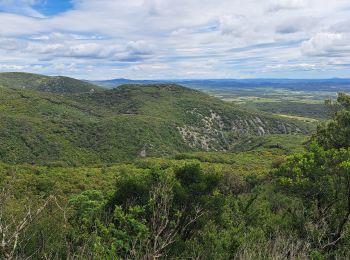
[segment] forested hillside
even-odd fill
[[[350,221],[350,96],[340,93],[337,102],[328,105],[335,108],[331,120],[322,122],[311,132],[312,126],[303,122],[285,119],[265,113],[254,112],[178,85],[125,85],[115,89],[81,93],[52,93],[6,86],[0,87],[1,110],[0,141],[0,259],[314,259],[350,259]]]
[[[0,86],[8,88],[35,90],[43,92],[60,93],[77,93],[92,92],[97,91],[102,89],[95,85],[82,81],[67,77],[59,76],[55,77],[51,77],[42,75],[26,73],[11,72],[7,73],[0,73]]]
[[[308,134],[312,126],[301,122],[267,114],[246,110],[200,92],[176,85],[125,85],[113,90],[101,90],[91,91],[94,87],[79,81],[77,85],[57,82],[58,86],[49,91],[40,87],[43,82],[52,78],[30,74],[28,79],[22,74],[12,74],[2,77],[7,83],[0,83],[0,115],[2,124],[0,126],[0,160],[9,163],[21,163],[74,165],[118,162],[148,156],[166,156],[188,151],[233,151],[239,149],[241,140],[247,141],[258,136],[272,136],[276,134]]]

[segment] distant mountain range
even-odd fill
[[[181,85],[198,89],[232,88],[253,88],[266,87],[283,88],[291,90],[326,91],[339,92],[341,91],[350,92],[350,79],[341,78],[323,79],[215,79],[193,80],[131,80],[122,78],[120,79],[116,79],[100,81],[91,81],[91,83],[108,88],[113,88],[125,84],[149,84],[172,83],[180,84]]]

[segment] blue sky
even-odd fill
[[[79,78],[94,79],[128,78],[137,79],[208,78],[311,78],[350,77],[350,2],[346,0],[210,0],[42,0],[0,0],[0,71],[23,71],[53,75],[65,75]]]
[[[37,1],[37,3],[32,7],[44,15],[49,16],[56,15],[69,10],[73,8],[73,2],[70,0],[46,0],[42,1]]]

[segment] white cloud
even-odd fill
[[[308,0],[270,0],[269,6],[268,7],[268,11],[271,12],[275,12],[283,10],[290,10],[299,9],[304,7],[308,5],[307,4]]]
[[[349,43],[350,38],[350,34],[335,33],[327,32],[317,34],[307,41],[303,42],[301,48],[302,52],[306,55],[315,56],[342,56],[350,54],[350,47]]]
[[[131,41],[124,45],[118,44],[116,41],[96,39],[92,38],[87,40],[83,37],[78,35],[72,35],[55,34],[51,35],[47,35],[33,38],[33,40],[28,41],[26,45],[23,45],[21,49],[17,47],[16,49],[20,49],[22,53],[33,54],[37,55],[38,57],[43,56],[47,60],[51,60],[59,57],[83,59],[100,59],[116,61],[135,61],[147,58],[147,56],[151,55],[153,51],[153,46],[143,41]],[[11,45],[11,41],[15,41],[15,39],[7,39]],[[0,44],[0,50],[4,48]]]
[[[2,49],[8,51],[13,51],[22,50],[27,47],[27,43],[24,41],[13,38],[0,38],[0,49]]]
[[[318,18],[302,16],[291,17],[293,18],[282,19],[280,22],[276,27],[276,32],[280,34],[289,34],[301,32],[307,32],[309,33],[313,31],[313,28],[317,28],[319,20]]]
[[[270,65],[265,67],[266,70],[274,70],[278,71],[293,70],[304,70],[308,71],[309,70],[313,70],[317,69],[317,65],[316,64],[312,64],[303,63],[299,64],[282,64]]]
[[[241,37],[247,29],[245,25],[248,21],[241,16],[230,16],[226,15],[220,18],[220,29],[222,34],[227,35],[232,35],[237,37]]]
[[[25,66],[19,65],[4,64],[0,64],[0,71],[19,71],[25,69]]]
[[[34,9],[33,6],[38,4],[44,1],[45,0],[0,0],[0,8],[6,12],[23,14],[34,17],[44,17],[42,14]]]
[[[140,40],[142,41],[132,41],[128,42],[126,48],[130,54],[141,55],[149,55],[153,53],[154,48],[155,47],[150,44],[146,43],[147,42]]]
[[[0,15],[0,58],[2,63],[37,69],[39,73],[65,73],[92,78],[109,77],[132,77],[136,78],[154,77],[159,78],[184,77],[180,74],[204,77],[247,77],[264,76],[265,72],[270,70],[291,71],[297,74],[297,70],[307,71],[307,64],[314,64],[313,70],[317,70],[331,58],[337,56],[337,66],[349,58],[349,11],[344,8],[348,5],[348,0],[327,1],[323,0],[182,0],[130,0],[126,1],[106,0],[74,0],[74,9],[54,16],[44,17],[35,10],[36,0],[0,0],[0,10],[4,10]],[[93,75],[86,75],[85,71],[91,71]]]

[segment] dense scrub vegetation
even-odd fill
[[[33,74],[11,73],[0,75],[0,161],[8,163],[24,163],[46,165],[82,165],[128,161],[140,157],[171,156],[179,153],[197,151],[237,151],[242,140],[255,142],[256,137],[267,138],[282,134],[292,134],[301,135],[309,133],[312,126],[298,121],[285,119],[267,114],[246,110],[200,92],[173,84],[153,85],[125,85],[113,90],[92,90],[94,85],[76,80],[63,78],[58,79]],[[53,80],[58,82],[50,89],[40,87]]]
[[[0,73],[0,86],[3,86],[9,88],[25,89],[34,90],[45,92],[58,93],[81,93],[98,91],[103,90],[97,86],[87,82],[82,81],[67,77],[60,76],[56,77],[50,77],[41,75],[26,73],[13,73]]]
[[[350,97],[342,93],[338,99],[338,105],[342,107],[331,120],[320,125],[314,135],[305,145],[305,151],[288,142],[284,143],[278,138],[252,141],[254,150],[239,153],[199,152],[189,152],[177,155],[173,159],[155,158],[140,159],[133,162],[91,167],[59,167],[47,166],[1,165],[1,175],[0,236],[2,240],[0,250],[1,258],[65,259],[219,259],[350,259],[350,167],[349,132]]]

